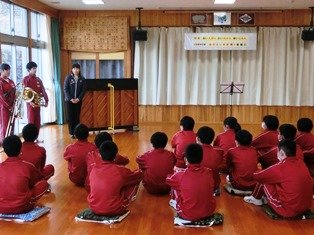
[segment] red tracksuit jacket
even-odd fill
[[[162,148],[154,149],[145,153],[142,155],[137,157],[136,160],[140,169],[143,171],[144,175],[143,181],[143,185],[147,190],[149,192],[153,194],[162,194],[170,192],[170,186],[166,183],[166,179],[168,175],[173,174],[173,169],[175,165],[176,159],[174,153],[171,152]]]
[[[257,169],[258,160],[258,156],[257,152],[255,148],[251,146],[237,146],[239,147],[231,148],[227,153],[227,166],[231,170],[230,174],[231,182],[234,188],[241,190],[253,190],[257,182],[253,178],[253,174]]]
[[[112,216],[117,215],[121,215],[127,211],[127,207],[131,199],[128,194],[128,188],[133,187],[139,184],[142,179],[142,171],[137,171],[133,172],[129,169],[123,166],[119,166],[113,162],[104,161],[100,164],[98,164],[93,167],[90,174],[90,192],[87,199],[90,207],[93,212],[97,214],[104,215]]]
[[[277,130],[265,130],[264,132],[259,135],[255,138],[253,140],[251,144],[254,148],[255,147],[259,154],[262,154],[270,150],[271,148],[276,147],[277,147],[279,142],[278,138],[278,134],[279,134]]]
[[[212,173],[211,169],[204,167],[199,164],[189,164],[185,170],[181,172],[178,172],[167,178],[166,182],[174,189],[176,193],[177,209],[177,214],[184,219],[188,220],[195,221],[211,216],[214,212],[216,204],[213,194],[214,185]]]
[[[304,153],[304,151],[313,153],[314,155],[314,135],[312,133],[298,132],[298,133],[295,139],[296,144],[298,144],[302,150]]]
[[[203,159],[201,163],[202,166],[206,167],[211,169],[213,173],[214,185],[214,189],[218,189],[220,185],[221,179],[220,181],[219,171],[219,167],[223,161],[223,151],[221,148],[217,148],[210,145],[204,144],[202,144],[203,154]]]
[[[88,153],[92,151],[96,150],[96,146],[92,143],[91,143],[86,140],[82,141],[79,140],[74,143],[66,147],[64,154],[64,159],[69,162],[68,163],[69,177],[71,181],[77,185],[82,186],[84,185],[87,174],[87,170],[86,159]]]
[[[302,160],[295,157],[289,157],[280,162],[270,167],[253,175],[253,179],[264,185],[264,190],[268,199],[268,204],[279,214],[285,217],[293,217],[311,208],[313,191],[311,177],[307,168]]]
[[[180,168],[186,168],[186,165],[184,160],[184,156],[185,150],[188,145],[192,143],[196,143],[196,134],[193,132],[195,131],[178,131],[173,137],[171,141],[171,145],[173,149],[174,147],[174,153],[176,157],[176,166]]]

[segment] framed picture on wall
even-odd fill
[[[253,13],[238,13],[237,16],[237,21],[238,25],[255,25],[255,14]]]
[[[214,26],[218,26],[231,25],[231,12],[214,12],[213,15],[213,24]]]
[[[208,15],[205,13],[191,13],[190,16],[190,25],[196,26],[200,25],[200,26],[204,25],[208,25]]]

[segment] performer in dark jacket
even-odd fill
[[[64,91],[65,99],[67,110],[69,133],[73,139],[74,138],[75,138],[74,134],[74,130],[76,126],[80,123],[80,115],[83,97],[85,92],[86,88],[85,78],[81,75],[80,70],[80,64],[76,63],[72,65],[72,72],[65,78],[64,85]]]

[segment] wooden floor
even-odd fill
[[[88,207],[86,199],[87,194],[84,188],[80,188],[75,186],[69,181],[67,173],[67,165],[63,158],[63,152],[66,146],[72,142],[67,133],[67,126],[55,125],[47,125],[42,128],[40,136],[44,141],[43,145],[47,151],[47,163],[51,163],[55,166],[56,172],[54,176],[49,181],[52,187],[52,192],[43,196],[38,203],[51,207],[51,212],[34,222],[20,224],[12,222],[0,221],[0,234],[10,235],[11,234],[29,234],[33,235],[42,234],[143,234],[226,234],[283,234],[287,235],[294,234],[314,234],[314,220],[298,221],[272,220],[264,214],[260,207],[246,204],[241,197],[233,196],[228,194],[222,190],[222,195],[216,198],[217,206],[217,212],[224,214],[224,224],[221,226],[217,226],[209,228],[182,228],[173,226],[173,210],[168,206],[169,196],[154,196],[150,195],[141,187],[135,201],[131,204],[130,209],[131,212],[127,218],[120,223],[109,226],[95,223],[75,222],[74,217],[81,210]],[[157,131],[164,131],[170,139],[178,129],[178,125],[154,125],[140,125],[140,132],[134,132],[114,133],[114,140],[117,144],[119,148],[119,153],[129,157],[131,161],[129,166],[132,170],[137,168],[135,161],[135,157],[151,148],[149,141],[151,134]],[[259,126],[242,126],[254,135],[260,132]],[[222,126],[213,126],[217,134],[222,131]],[[2,152],[0,160],[2,161],[6,158]],[[91,135],[89,139],[93,142],[95,135]],[[225,182],[223,174],[220,178]],[[314,210],[313,204],[311,209]]]

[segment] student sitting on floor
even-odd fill
[[[137,157],[136,160],[140,169],[144,172],[143,184],[144,188],[151,194],[168,194],[170,190],[170,186],[166,182],[166,177],[171,174],[173,174],[173,167],[174,169],[176,159],[174,153],[167,150],[165,148],[167,144],[168,138],[166,134],[162,132],[155,132],[151,137],[150,141],[153,147],[153,149]]]
[[[186,220],[195,221],[203,219],[213,215],[215,210],[216,204],[215,200],[213,196],[214,184],[212,170],[201,165],[203,157],[203,152],[202,147],[198,144],[191,144],[186,147],[185,155],[187,162],[187,169],[183,171],[175,173],[167,178],[166,182],[171,186],[174,191],[175,200],[171,199],[170,203],[176,210],[178,214],[181,218]]]
[[[251,145],[256,148],[256,149],[260,155],[268,151],[272,148],[278,146],[278,134],[279,121],[277,117],[272,115],[267,115],[263,117],[262,125],[261,126],[264,131],[255,138],[253,140]]]
[[[193,131],[195,123],[194,119],[193,118],[188,116],[184,116],[180,121],[180,131],[177,132],[173,137],[171,141],[171,145],[174,149],[174,153],[176,157],[176,160],[175,171],[179,171],[185,169],[186,165],[184,159],[184,152],[187,145],[191,143],[196,143],[196,135],[194,131]]]
[[[114,142],[106,141],[101,144],[99,151],[101,155],[103,162],[94,166],[91,171],[90,176],[90,192],[87,199],[89,206],[94,213],[100,215],[112,216],[124,214],[127,211],[130,201],[135,198],[138,188],[143,176],[142,172],[139,170],[133,172],[129,169],[123,166],[118,165],[113,162],[118,152],[118,148]]]
[[[302,150],[303,152],[310,153],[310,152],[314,154],[314,136],[311,132],[313,128],[313,123],[311,119],[307,118],[300,118],[297,123],[297,128],[298,132],[295,139],[296,144],[298,144]]]
[[[240,130],[241,130],[241,126],[240,125],[235,117],[230,116],[230,117],[225,118],[223,124],[224,132],[221,133],[217,135],[214,141],[213,146],[216,146],[220,148],[224,151],[223,161],[219,168],[222,172],[226,172],[227,170],[226,161],[226,157],[227,151],[231,148],[236,147],[235,140],[235,133]]]
[[[261,163],[262,169],[265,169],[279,162],[278,158],[277,157],[278,147],[273,147],[267,152],[259,156],[259,162]],[[279,126],[279,131],[278,140],[280,141],[284,139],[287,139],[294,140],[297,132],[297,130],[293,125],[289,124],[283,124]],[[296,157],[302,159],[303,161],[303,153],[300,147],[297,144],[297,150]]]
[[[68,163],[69,178],[75,185],[80,186],[84,186],[85,181],[87,174],[86,157],[88,153],[96,149],[96,146],[92,143],[88,141],[89,131],[87,126],[83,124],[78,124],[74,130],[74,134],[78,141],[67,146],[64,153],[64,158]]]
[[[287,139],[289,140],[283,140],[279,142],[277,155],[279,160],[279,163],[259,172],[255,173],[252,178],[258,182],[252,195],[244,197],[245,202],[257,205],[262,205],[264,202],[261,197],[266,196],[269,205],[278,215],[285,217],[294,217],[310,209],[312,202],[312,180],[308,170],[302,159],[296,157],[296,145],[294,141]]]
[[[213,129],[207,126],[202,126],[197,132],[197,143],[201,145],[203,150],[203,159],[201,165],[208,168],[212,169],[214,180],[214,195],[216,196],[220,195],[220,182],[221,182],[219,174],[219,167],[221,164],[223,160],[223,151],[222,149],[217,147],[213,147],[211,144],[215,136],[215,133]]]
[[[257,152],[255,148],[251,146],[252,137],[251,133],[246,130],[241,130],[236,133],[235,139],[237,147],[229,149],[227,153],[227,166],[229,170],[230,168],[230,173],[227,177],[228,182],[230,185],[226,184],[225,188],[229,191],[227,187],[233,188],[235,194],[238,191],[243,191],[243,193],[239,192],[239,194],[245,194],[244,191],[252,191],[256,185],[256,181],[253,178],[253,174],[257,169],[258,160],[258,156]],[[249,195],[252,192],[248,192]]]
[[[47,181],[43,179],[41,172],[32,164],[23,160],[19,157],[22,144],[20,138],[14,135],[12,135],[5,138],[3,142],[3,147],[4,151],[8,157],[4,162],[0,163],[0,213],[13,214],[25,213],[32,210],[35,206],[36,201],[47,191],[48,187]]]
[[[43,177],[47,180],[54,175],[54,166],[50,164],[46,165],[46,151],[44,147],[38,145],[35,141],[38,137],[38,133],[39,133],[37,128],[36,125],[30,123],[26,125],[25,125],[22,131],[22,135],[24,139],[24,141],[22,144],[21,152],[20,156],[23,160],[31,163],[42,173]]]
[[[112,141],[112,137],[109,133],[105,132],[101,132],[96,135],[94,142],[96,149],[88,153],[86,158],[87,172],[86,178],[85,181],[85,187],[88,192],[90,191],[89,178],[90,173],[92,168],[96,165],[96,164],[104,162],[103,161],[99,152],[99,149],[102,143],[106,141]],[[124,166],[128,164],[130,160],[126,157],[122,156],[119,154],[117,154],[114,160],[114,163],[118,165],[122,165]]]

